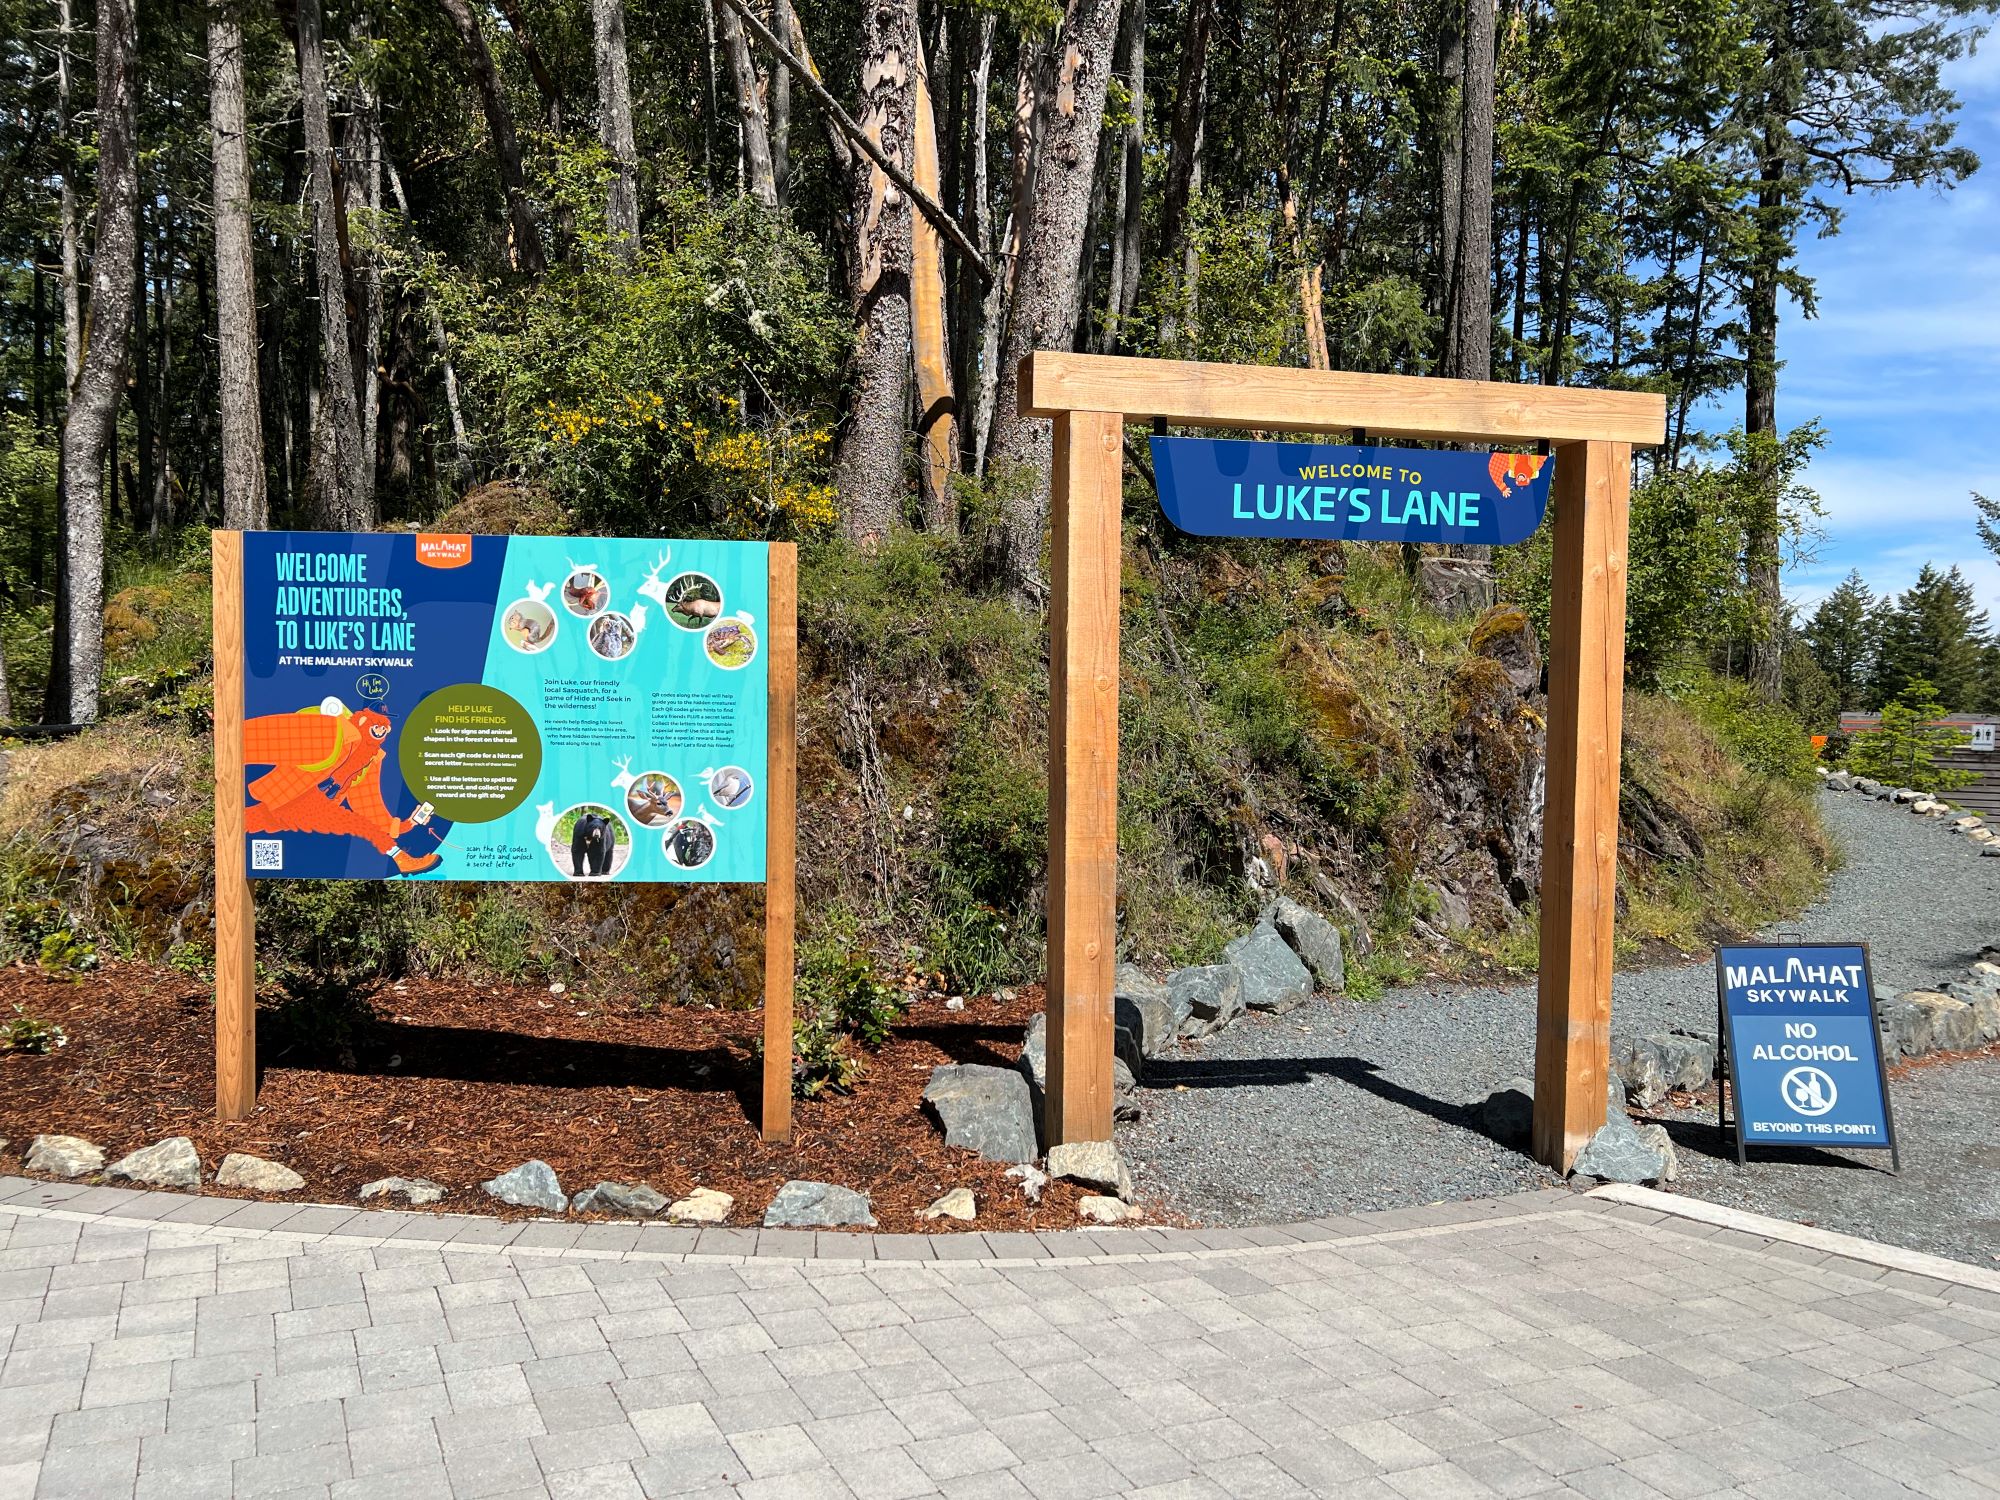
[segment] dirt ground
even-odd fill
[[[369,1021],[346,1035],[302,1024],[267,1002],[259,1014],[260,1104],[249,1120],[223,1125],[213,1118],[213,994],[205,982],[162,967],[117,962],[73,982],[22,968],[0,970],[0,1016],[14,1009],[65,1028],[69,1044],[47,1057],[0,1052],[0,1170],[17,1173],[31,1137],[40,1132],[82,1135],[104,1148],[108,1160],[173,1134],[192,1137],[209,1172],[233,1149],[281,1161],[307,1178],[297,1201],[353,1201],[358,1186],[383,1176],[429,1177],[450,1189],[438,1211],[514,1214],[482,1193],[477,1184],[531,1157],[547,1161],[572,1195],[601,1181],[644,1182],[672,1198],[703,1185],[735,1195],[731,1223],[753,1225],[785,1179],[825,1179],[868,1194],[882,1232],[1074,1227],[1080,1189],[1052,1182],[1039,1207],[1030,1207],[1003,1167],[947,1146],[920,1101],[933,1066],[949,1062],[1012,1063],[1042,994],[1033,986],[1009,1001],[972,998],[956,1013],[938,996],[919,997],[851,1094],[798,1102],[792,1145],[766,1145],[757,1134],[759,1012],[671,1008],[643,1012],[606,994],[412,979],[368,994]],[[972,1225],[918,1219],[926,1205],[960,1184],[973,1188],[980,1213]]]

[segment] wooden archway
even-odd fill
[[[1022,362],[1018,393],[1022,415],[1053,419],[1046,1132],[1050,1143],[1111,1139],[1113,1092],[1119,646],[1123,431],[1128,420],[1284,432],[1366,432],[1371,436],[1505,444],[1553,442],[1559,455],[1551,501],[1554,530],[1533,1148],[1538,1159],[1564,1173],[1607,1116],[1628,521],[1632,449],[1664,441],[1665,398],[1652,394],[1196,363],[1038,351]]]

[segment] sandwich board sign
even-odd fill
[[[1739,1165],[1749,1144],[1888,1149],[1896,1169],[1900,1168],[1867,948],[1862,944],[1771,943],[1727,946],[1718,950],[1716,961],[1718,1007],[1731,1084]]]
[[[1506,545],[1526,540],[1542,524],[1554,475],[1555,458],[1527,454],[1154,436],[1151,446],[1160,503],[1169,520],[1182,531],[1204,536]]]

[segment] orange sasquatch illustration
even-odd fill
[[[269,766],[273,769],[249,782],[245,826],[249,833],[299,832],[353,837],[363,840],[394,861],[399,873],[418,873],[442,862],[439,853],[409,854],[400,848],[398,838],[431,819],[432,805],[421,802],[409,818],[396,818],[386,807],[380,789],[380,771],[392,721],[374,709],[332,712],[323,707],[247,719],[244,726],[245,760],[248,767]]]
[[[1526,485],[1535,479],[1546,461],[1544,457],[1534,455],[1494,453],[1489,460],[1489,472],[1503,497],[1511,498],[1514,485]]]

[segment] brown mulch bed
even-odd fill
[[[79,1134],[102,1146],[109,1160],[170,1135],[190,1136],[210,1173],[232,1149],[284,1162],[307,1179],[297,1201],[352,1201],[360,1185],[383,1176],[429,1177],[450,1189],[437,1210],[520,1215],[483,1194],[477,1184],[531,1157],[549,1162],[571,1195],[600,1181],[644,1182],[673,1198],[700,1184],[735,1196],[731,1223],[752,1225],[785,1179],[825,1179],[868,1194],[882,1232],[1074,1228],[1080,1189],[1054,1182],[1033,1208],[1002,1166],[946,1146],[920,1101],[934,1065],[951,1062],[1012,1063],[1042,994],[1032,986],[1009,1000],[972,998],[956,1013],[937,995],[920,996],[850,1094],[797,1103],[793,1144],[764,1144],[756,1126],[762,1066],[753,1051],[760,1013],[673,1007],[644,1013],[607,993],[413,979],[371,993],[372,1021],[348,1038],[302,1034],[267,1004],[260,1012],[261,1092],[250,1119],[225,1125],[213,1119],[213,992],[205,982],[162,967],[118,962],[73,982],[19,967],[0,971],[0,1017],[15,1007],[65,1028],[69,1044],[47,1057],[0,1052],[0,1169],[16,1172],[35,1133]],[[917,1218],[944,1191],[972,1187],[980,1212],[972,1225]]]

